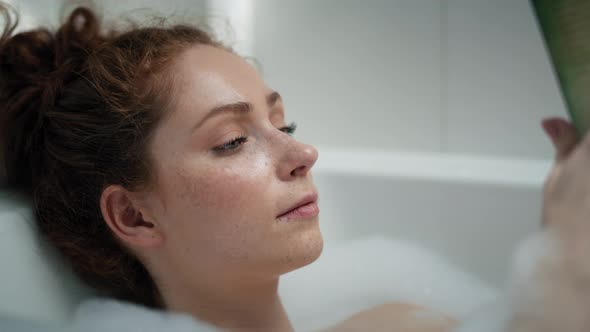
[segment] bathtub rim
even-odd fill
[[[374,149],[319,147],[319,159],[313,169],[314,174],[332,174],[377,177],[400,177],[415,179],[496,185],[520,186],[530,188],[541,188],[552,166],[552,160],[510,158],[490,156],[435,152],[420,152],[404,150],[390,150]]]

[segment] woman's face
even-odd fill
[[[315,148],[297,141],[287,133],[284,110],[280,96],[266,85],[252,67],[239,57],[223,50],[209,46],[196,46],[185,52],[172,68],[174,90],[172,111],[166,115],[154,133],[151,148],[156,177],[154,189],[149,193],[151,216],[156,221],[164,240],[161,247],[167,269],[183,278],[232,276],[237,279],[274,277],[312,262],[321,254],[323,242],[319,228],[316,204],[310,204],[287,217],[278,217],[283,213],[305,202],[314,201],[317,194],[310,171],[319,156]]]

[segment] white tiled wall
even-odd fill
[[[318,146],[358,147],[433,151],[527,158],[550,158],[553,150],[539,127],[540,118],[551,115],[566,115],[528,0],[207,0],[131,1],[109,0],[96,2],[109,20],[119,13],[143,13],[133,8],[142,8],[169,15],[173,14],[198,22],[205,16],[245,55],[254,56],[262,66],[262,74],[269,84],[284,96],[288,118],[299,124],[297,137]],[[59,0],[12,0],[24,10],[25,22],[48,22],[47,17],[57,17]],[[223,28],[223,17],[228,17],[235,27],[234,34]]]

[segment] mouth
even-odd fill
[[[319,208],[317,204],[318,195],[317,192],[313,192],[306,195],[295,204],[285,211],[276,217],[278,220],[285,221],[301,220],[310,219],[316,217],[319,213]]]

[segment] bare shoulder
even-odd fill
[[[345,332],[362,331],[373,331],[377,332],[381,331],[418,332],[445,332],[450,331],[457,325],[457,321],[448,315],[421,306],[405,303],[387,303],[358,313],[332,327],[320,332],[334,332],[341,331]]]

